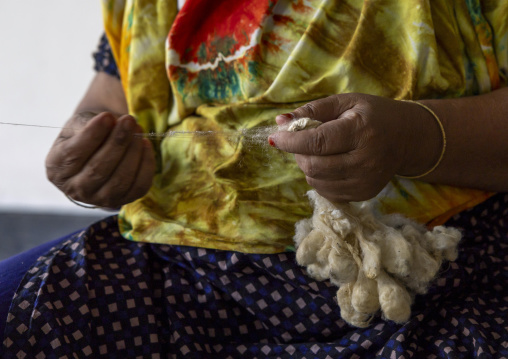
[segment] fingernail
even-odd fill
[[[270,146],[275,147],[276,147],[276,146],[275,142],[271,136],[270,138],[269,136],[268,141],[270,145]]]
[[[284,117],[288,119],[292,119],[294,118],[294,114],[292,113],[287,113],[279,115],[280,117]]]

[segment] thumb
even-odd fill
[[[295,132],[279,131],[269,136],[268,141],[270,145],[286,152],[305,155],[318,156],[334,155],[351,151],[355,146],[355,132],[357,119],[356,115],[350,112],[346,112],[340,119],[329,121],[316,128]]]

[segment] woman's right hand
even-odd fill
[[[68,121],[51,148],[46,159],[46,170],[49,180],[63,192],[72,199],[89,204],[107,208],[116,208],[140,198],[147,193],[151,185],[155,170],[155,158],[150,140],[134,135],[143,131],[131,115],[118,116],[108,112],[98,114],[86,112],[76,114]]]

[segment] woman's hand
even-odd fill
[[[155,169],[155,159],[150,140],[134,135],[143,131],[131,115],[118,116],[108,112],[97,114],[86,112],[76,114],[69,120],[51,148],[46,160],[47,175],[50,181],[72,199],[97,206],[109,208],[117,208],[124,204],[131,202],[143,196],[150,189]]]
[[[427,111],[416,104],[363,94],[343,94],[329,97],[311,102],[289,114],[277,116],[276,121],[280,125],[294,118],[309,117],[324,123],[317,128],[298,132],[279,132],[269,138],[272,143],[281,150],[296,154],[296,161],[305,174],[307,181],[320,195],[334,202],[367,200],[378,194],[395,174],[412,175],[422,173],[433,166],[439,156],[441,147],[441,134],[438,126]]]

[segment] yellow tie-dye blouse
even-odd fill
[[[312,214],[305,193],[309,189],[304,177],[291,156],[253,141],[231,138],[223,133],[272,125],[277,114],[287,112],[309,101],[334,94],[359,92],[401,99],[446,98],[481,94],[506,85],[508,69],[508,1],[478,0],[221,0],[188,0],[179,12],[176,0],[103,0],[105,26],[120,72],[130,111],[147,132],[186,131],[218,131],[216,136],[174,136],[154,140],[157,149],[158,169],[151,189],[145,197],[123,207],[119,221],[123,236],[132,240],[264,253],[283,251],[291,245],[295,222]],[[489,193],[396,178],[373,200],[382,212],[399,212],[423,222],[440,223],[451,215],[487,199]]]

